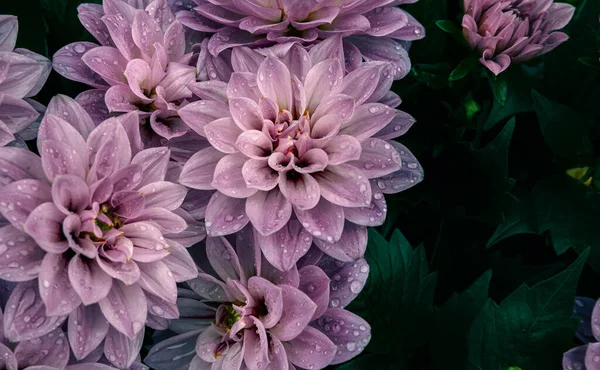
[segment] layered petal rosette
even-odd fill
[[[330,279],[323,269],[315,265],[309,265],[283,273],[275,269],[262,257],[259,248],[252,245],[251,232],[244,231],[237,234],[236,249],[223,237],[207,238],[206,255],[210,263],[206,272],[188,283],[192,290],[182,290],[178,304],[182,312],[186,312],[189,317],[173,321],[172,329],[180,334],[153,346],[145,362],[156,370],[210,369],[216,370],[227,369],[322,369],[329,365],[344,362],[359,354],[370,340],[370,326],[363,319],[344,309],[328,307],[330,300]],[[354,263],[357,267],[352,275],[365,281],[368,270],[365,260]]]
[[[203,239],[204,234],[188,235],[186,220],[192,217],[180,208],[186,194],[184,186],[165,181],[170,152],[167,148],[137,149],[136,140],[123,126],[123,122],[132,121],[137,125],[137,118],[130,119],[129,115],[110,119],[95,127],[90,117],[70,98],[58,96],[51,102],[40,127],[37,143],[41,158],[18,147],[4,153],[0,160],[13,181],[0,189],[0,210],[10,224],[0,229],[0,278],[18,283],[7,304],[4,323],[5,336],[12,342],[45,336],[68,319],[68,335],[72,351],[77,359],[83,359],[103,343],[104,354],[118,368],[128,368],[135,359],[141,347],[145,324],[154,327],[163,327],[166,320],[177,316],[175,304],[177,296],[176,282],[188,280],[196,276],[198,269],[185,248]]]
[[[555,3],[551,0],[464,0],[464,7],[466,12],[462,21],[463,32],[469,46],[481,55],[481,63],[492,72],[497,75],[507,69],[510,64],[524,62],[548,52],[567,40],[568,36],[563,32],[553,32],[561,29],[568,24],[574,13],[575,9],[572,5],[565,3]]]
[[[582,321],[577,330],[576,335],[579,340],[585,344],[574,348],[564,353],[563,358],[563,370],[571,370],[575,369],[588,370],[594,370],[599,368],[600,364],[600,325],[597,324],[600,322],[600,300],[595,300],[585,297],[576,297],[574,308],[574,316]]]
[[[68,339],[62,329],[56,329],[38,338],[23,341],[13,345],[6,340],[4,334],[3,324],[0,328],[0,353],[2,353],[2,357],[0,361],[0,366],[6,370],[114,370],[118,370],[117,368],[89,360],[74,363],[70,357],[70,352]],[[0,321],[3,321],[4,316],[0,308]]]
[[[362,66],[345,76],[339,59],[326,59],[321,61],[296,43],[280,59],[272,55],[265,57],[247,48],[233,49],[234,72],[229,83],[220,87],[219,100],[204,100],[192,103],[180,110],[180,115],[191,128],[208,139],[212,146],[197,153],[184,165],[179,182],[191,188],[205,190],[216,189],[206,208],[205,219],[208,234],[213,236],[234,234],[250,222],[254,228],[265,256],[275,268],[286,272],[304,255],[313,242],[327,254],[342,261],[352,261],[362,257],[367,244],[367,226],[382,225],[387,211],[384,195],[402,191],[421,181],[423,172],[417,160],[402,144],[389,140],[404,134],[414,121],[409,115],[393,108],[400,102],[388,94],[392,81],[388,63],[373,63]]]
[[[394,77],[402,78],[410,69],[410,63],[405,48],[409,41],[420,39],[425,36],[425,30],[412,16],[396,6],[416,2],[416,0],[337,0],[333,1],[307,0],[194,0],[198,6],[190,10],[183,10],[177,13],[177,17],[188,27],[202,32],[213,33],[208,44],[209,52],[216,56],[224,50],[241,45],[256,47],[261,47],[290,42],[298,42],[309,46],[334,36],[344,36],[344,53],[341,57],[346,59],[346,66],[350,71],[359,66],[362,60],[372,60],[393,62],[395,66]]]
[[[53,62],[55,71],[70,79],[84,83],[95,88],[79,95],[76,100],[88,111],[97,123],[107,118],[109,113],[121,113],[139,111],[141,118],[149,118],[143,128],[163,139],[173,139],[184,135],[189,131],[177,116],[177,111],[193,95],[186,85],[196,81],[196,68],[191,64],[193,53],[186,53],[186,40],[183,27],[170,10],[165,0],[156,0],[149,2],[130,1],[131,5],[121,0],[104,0],[103,5],[83,4],[78,7],[80,21],[98,41],[100,45],[88,42],[76,42],[63,47],[54,55]],[[137,9],[141,5],[146,9]]]
[[[39,111],[43,111],[44,107],[38,103],[28,98],[37,95],[45,83],[51,70],[51,64],[49,60],[38,54],[25,49],[15,49],[18,30],[18,22],[17,17],[9,15],[0,15],[0,146],[4,146],[17,140],[24,146],[23,140],[35,139],[36,129],[27,129],[40,115]]]

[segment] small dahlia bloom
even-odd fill
[[[548,52],[567,40],[568,36],[564,33],[555,31],[563,28],[568,24],[574,13],[575,9],[572,5],[565,3],[555,3],[551,0],[464,0],[464,7],[466,12],[462,21],[463,33],[470,47],[481,54],[481,63],[492,72],[497,75],[507,69],[511,63],[519,63],[524,62]]]
[[[574,308],[574,316],[582,321],[581,322],[576,333],[577,338],[585,344],[574,348],[564,353],[563,358],[563,370],[595,370],[600,369],[600,324],[600,299],[596,301],[590,298],[584,297],[576,297]]]
[[[196,81],[196,68],[190,65],[192,54],[186,52],[186,41],[183,27],[170,10],[166,0],[142,1],[129,1],[130,5],[123,0],[104,0],[103,5],[91,4],[81,4],[78,9],[81,22],[101,45],[88,42],[76,42],[63,47],[53,56],[53,66],[56,71],[67,78],[84,83],[97,89],[84,92],[77,99],[98,122],[106,119],[109,113],[121,113],[139,111],[142,118],[149,118],[150,130],[167,140],[185,135],[188,131],[176,112],[193,95],[186,85]],[[147,6],[140,10],[135,6]]]
[[[260,254],[260,250],[252,242],[251,233],[241,232],[237,235],[236,251],[224,237],[208,238],[206,249],[210,272],[200,274],[198,278],[187,282],[193,291],[182,290],[178,302],[181,312],[187,316],[173,322],[173,330],[180,334],[155,345],[144,361],[156,370],[187,369],[235,370],[242,369],[320,369],[349,360],[360,353],[370,340],[370,326],[361,318],[339,307],[331,307],[330,290],[330,279],[324,268],[314,265],[308,265],[282,273],[271,266]],[[363,259],[354,263],[355,269],[349,276],[356,277],[361,289],[368,272],[368,266]],[[352,278],[348,278],[345,284],[349,287],[354,284]]]
[[[219,100],[204,100],[192,103],[180,110],[181,117],[197,133],[206,137],[212,146],[201,150],[189,159],[182,169],[179,181],[190,188],[215,191],[206,208],[205,221],[208,234],[213,236],[233,234],[251,222],[265,256],[277,269],[288,271],[307,251],[313,242],[326,253],[342,261],[352,261],[362,257],[367,243],[367,226],[378,226],[384,222],[387,208],[383,194],[397,193],[413,186],[423,178],[423,172],[417,160],[402,144],[391,140],[405,133],[415,120],[409,115],[393,108],[399,104],[399,99],[389,99],[389,88],[393,80],[387,62],[364,65],[345,76],[339,59],[311,60],[311,55],[296,43],[279,59],[271,55],[265,57],[247,48],[235,49],[232,56],[234,71],[228,84],[198,83]],[[391,106],[378,101],[390,102]]]
[[[208,44],[209,51],[216,56],[224,50],[237,46],[248,46],[259,47],[290,42],[298,42],[308,46],[337,35],[344,35],[344,51],[348,68],[353,71],[363,60],[368,61],[372,60],[392,62],[397,67],[394,76],[401,79],[410,69],[410,63],[405,48],[406,42],[423,38],[425,34],[424,28],[409,14],[396,6],[416,2],[416,0],[346,0],[324,1],[296,0],[194,0],[198,6],[189,11],[184,10],[177,13],[178,19],[187,26],[198,31],[213,33]]]
[[[38,110],[43,110],[43,106],[28,98],[38,94],[45,83],[51,70],[51,64],[49,60],[38,54],[25,49],[14,49],[16,42],[18,30],[18,22],[17,17],[9,15],[0,15],[0,146],[4,146],[18,139],[21,141],[35,138],[35,130],[24,130],[39,118]]]
[[[175,305],[177,294],[176,283],[196,277],[197,269],[186,248],[204,237],[199,229],[194,238],[189,235],[186,222],[189,215],[179,208],[187,194],[184,186],[164,181],[169,161],[169,150],[165,148],[136,149],[134,130],[127,131],[125,127],[139,127],[135,113],[107,120],[96,127],[82,108],[69,98],[59,95],[52,100],[40,127],[37,144],[41,158],[21,148],[5,148],[0,153],[1,170],[11,181],[0,189],[0,212],[11,223],[0,229],[0,278],[19,283],[12,293],[6,308],[4,324],[5,336],[12,341],[36,338],[46,335],[68,319],[68,335],[72,351],[77,359],[84,359],[102,343],[106,357],[118,368],[127,368],[134,361],[141,347],[145,324],[161,328],[161,323],[178,315]]]
[[[115,370],[119,370],[114,367],[92,361],[86,361],[69,365],[70,356],[69,343],[62,329],[57,328],[39,338],[21,341],[15,345],[8,342],[5,337],[3,325],[0,325],[0,367],[5,370]],[[0,309],[0,323],[5,318],[1,309]]]

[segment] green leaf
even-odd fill
[[[515,118],[513,117],[505,126],[499,134],[485,147],[474,152],[474,154],[482,167],[488,176],[488,182],[497,190],[501,192],[507,191],[509,187],[507,182],[508,178],[508,154],[511,141],[515,126]]]
[[[492,81],[493,87],[493,91],[495,99],[499,103],[502,108],[503,106],[504,108],[508,93],[507,80],[501,75],[497,77]]]
[[[546,98],[534,90],[532,96],[536,113],[538,117],[541,130],[545,140],[552,151],[557,154],[565,157],[576,158],[580,156],[586,156],[592,154],[592,145],[590,139],[590,130],[591,124],[590,120],[583,116],[578,112],[569,107],[552,101]]]
[[[407,363],[417,348],[425,345],[431,333],[433,322],[433,297],[437,274],[428,272],[428,264],[423,247],[413,248],[398,230],[394,231],[390,243],[374,230],[369,229],[369,243],[365,256],[370,266],[370,275],[363,291],[352,303],[348,309],[362,317],[370,323],[372,330],[372,340],[365,350],[365,354],[377,354],[377,363],[373,368],[383,368],[390,363],[385,357],[392,357],[395,363]],[[395,332],[402,333],[392,341],[389,340],[390,328]]]
[[[488,241],[486,247],[490,248],[508,237],[519,234],[538,234],[542,232],[537,225],[537,220],[533,203],[528,197],[519,202],[515,201],[510,204],[510,206],[505,214],[505,219],[503,223],[499,224],[493,234]]]
[[[460,294],[454,293],[437,313],[435,331],[431,343],[432,365],[435,370],[465,369],[467,361],[467,335],[472,322],[484,306],[488,298],[488,289],[492,273],[489,269],[468,288]]]
[[[461,79],[465,77],[474,69],[478,66],[479,62],[476,58],[467,58],[462,60],[460,64],[452,71],[448,79],[450,81],[456,81]]]
[[[492,100],[492,107],[488,116],[483,126],[484,130],[489,130],[504,119],[514,116],[518,114],[533,111],[531,96],[531,90],[532,78],[525,73],[524,69],[520,68],[510,68],[499,76],[506,82],[506,93],[500,91],[496,92],[496,85],[493,85],[493,91],[496,98]],[[505,97],[502,105],[496,94],[502,93],[499,98]],[[503,90],[504,86],[498,86],[498,89]]]
[[[437,20],[436,23],[437,27],[443,31],[452,35],[454,39],[461,43],[464,43],[464,39],[462,31],[462,29],[453,22],[448,20]]]
[[[515,365],[524,369],[553,369],[560,363],[563,352],[571,347],[572,337],[578,321],[572,318],[573,303],[578,280],[589,251],[585,250],[575,262],[564,271],[551,278],[530,287],[524,284],[511,294],[499,305],[490,299],[473,323],[469,332],[469,369],[502,370]]]

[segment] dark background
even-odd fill
[[[425,181],[409,191],[388,198],[388,222],[372,234],[367,254],[372,274],[363,293],[349,308],[371,322],[373,339],[362,355],[339,369],[459,369],[506,370],[512,366],[528,370],[560,369],[561,353],[578,344],[572,336],[578,321],[571,318],[574,294],[600,298],[600,144],[600,47],[600,0],[571,0],[578,9],[566,31],[571,39],[549,54],[526,65],[515,65],[495,79],[477,63],[473,69],[458,67],[464,59],[472,57],[458,34],[440,30],[435,21],[447,20],[459,27],[463,11],[459,0],[422,0],[404,8],[427,27],[427,38],[414,43],[410,53],[413,66],[411,74],[392,87],[403,99],[402,109],[418,119],[408,134],[398,139],[416,155],[426,170]],[[93,40],[78,22],[76,8],[81,0],[1,0],[0,13],[19,16],[19,36],[17,45],[50,57],[70,41]],[[53,72],[37,100],[45,104],[58,92],[74,97],[87,87],[65,79]],[[583,178],[572,178],[565,171],[582,167]],[[452,32],[452,24],[442,23],[443,28]]]

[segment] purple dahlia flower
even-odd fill
[[[216,370],[263,369],[321,369],[329,365],[344,362],[359,354],[370,340],[370,326],[363,319],[344,309],[331,307],[335,301],[330,298],[331,286],[326,267],[334,267],[329,272],[335,275],[345,268],[349,275],[358,278],[360,289],[349,287],[355,286],[352,277],[336,286],[340,291],[353,289],[351,299],[357,296],[368,273],[368,266],[363,259],[347,265],[325,263],[323,268],[315,265],[306,265],[299,269],[295,267],[284,273],[277,270],[261,257],[260,251],[252,241],[251,232],[248,228],[237,234],[236,251],[224,237],[208,238],[206,249],[210,273],[200,273],[199,278],[187,282],[193,291],[182,290],[178,304],[183,315],[188,316],[172,322],[174,330],[180,334],[155,345],[145,360],[147,364],[158,370],[211,369]]]
[[[511,62],[519,63],[524,62],[550,51],[568,39],[567,35],[561,32],[553,32],[566,26],[572,17],[575,9],[572,5],[564,3],[554,3],[550,0],[464,0],[464,6],[466,13],[463,18],[462,23],[464,35],[470,47],[481,54],[481,63],[492,72],[497,75],[507,69]]]
[[[103,5],[83,4],[78,8],[80,20],[101,45],[88,42],[76,42],[63,47],[54,55],[53,64],[56,71],[69,79],[81,82],[96,88],[82,93],[77,99],[97,122],[105,120],[110,112],[121,113],[139,111],[142,118],[148,118],[151,131],[166,139],[172,139],[185,135],[189,129],[178,117],[177,111],[193,95],[186,85],[196,81],[196,68],[191,65],[192,53],[186,53],[186,41],[183,27],[170,10],[166,0],[142,1],[104,0]]]
[[[9,15],[0,15],[0,146],[4,146],[16,140],[20,141],[24,145],[23,140],[29,140],[35,138],[35,130],[26,130],[39,116],[38,111],[43,111],[44,107],[29,98],[39,93],[46,81],[51,70],[51,64],[49,60],[38,54],[25,49],[14,49],[17,37],[18,29],[17,17]]]
[[[590,298],[582,297],[575,297],[574,316],[580,319],[581,323],[577,329],[576,336],[585,344],[574,348],[564,353],[563,358],[563,370],[595,370],[600,369],[600,339],[600,303],[600,299],[596,301]]]
[[[13,346],[5,339],[3,326],[0,326],[0,368],[7,370],[87,370],[117,370],[116,368],[91,361],[69,364],[70,356],[69,343],[62,329],[56,329],[38,338],[23,341]],[[5,318],[0,308],[0,322]]]
[[[41,124],[38,136],[38,148],[42,158],[19,148],[4,148],[0,153],[0,165],[6,185],[0,189],[0,211],[11,224],[0,228],[0,278],[19,283],[8,300],[3,330],[10,341],[37,338],[47,334],[59,326],[68,318],[68,335],[72,350],[77,360],[86,357],[104,341],[104,354],[116,367],[126,368],[133,362],[141,347],[145,324],[160,328],[167,319],[176,317],[176,283],[196,277],[197,269],[186,248],[203,239],[202,229],[184,231],[191,216],[179,208],[186,194],[185,187],[164,180],[169,160],[169,149],[156,148],[139,151],[135,144],[138,140],[123,125],[138,128],[136,113],[110,119],[95,127],[90,117],[70,98],[59,96],[53,99]]]
[[[363,59],[367,61],[373,60],[394,62],[396,69],[393,74],[397,78],[404,77],[410,69],[410,63],[405,48],[407,42],[425,37],[425,30],[412,16],[395,6],[417,2],[417,0],[226,0],[193,0],[198,6],[191,11],[184,10],[177,13],[177,17],[187,26],[198,31],[215,33],[208,44],[209,51],[216,56],[224,50],[237,46],[267,46],[279,43],[299,42],[305,45],[312,45],[335,35],[344,35],[344,53],[346,57],[346,66],[350,71],[358,67]]]
[[[367,243],[367,226],[382,225],[387,209],[383,194],[396,193],[411,187],[423,179],[423,171],[416,159],[402,144],[389,140],[405,133],[415,120],[411,116],[393,108],[400,102],[388,94],[392,81],[389,64],[380,62],[364,65],[345,76],[339,59],[318,60],[322,52],[311,55],[300,46],[294,43],[280,60],[273,56],[265,57],[247,48],[233,49],[234,72],[228,84],[199,83],[197,90],[207,89],[220,99],[194,102],[180,110],[180,115],[191,128],[208,139],[213,146],[200,151],[189,159],[183,168],[179,182],[191,188],[205,190],[217,189],[206,207],[205,219],[207,232],[211,236],[233,234],[250,222],[255,229],[264,254],[271,264],[283,271],[289,270],[306,252],[313,242],[326,253],[342,261],[352,261],[362,257]],[[392,107],[380,102],[391,102]]]

